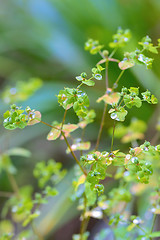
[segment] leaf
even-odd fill
[[[151,103],[153,104],[157,104],[158,103],[158,99],[153,95],[151,97]]]
[[[83,150],[88,150],[89,149],[91,145],[90,142],[78,142],[80,143],[76,143],[72,145],[71,146],[72,151]],[[70,153],[70,149],[68,147],[66,151],[68,153]]]
[[[30,119],[27,125],[30,126],[40,122],[41,120],[41,113],[39,111],[35,111],[32,116],[31,119],[31,121]]]
[[[88,86],[94,86],[95,84],[95,82],[91,80],[85,80],[81,82],[84,82],[82,83]]]
[[[120,93],[116,92],[114,93],[109,93],[111,94],[106,93],[106,94],[99,98],[98,99],[97,101],[98,103],[102,101],[102,100],[106,103],[112,105],[113,103],[117,104],[119,101],[120,97]]]
[[[141,235],[136,239],[139,240],[145,239],[152,238],[160,237],[160,231],[156,232],[154,232],[149,234],[143,235]]]
[[[122,137],[121,142],[124,143],[132,142],[132,141],[140,139],[141,141],[144,137],[144,134],[142,133],[134,132],[130,132],[128,133],[124,136]]]
[[[91,186],[90,188],[91,184],[89,182],[85,182],[85,192],[87,200],[87,206],[93,206],[95,204],[97,197],[97,195],[95,191],[91,190]]]
[[[77,183],[76,184],[75,189],[77,192],[77,190],[79,186],[80,185],[84,183],[86,179],[86,176],[84,174],[80,176]]]
[[[124,70],[132,67],[136,65],[135,64],[133,60],[126,59],[126,60],[121,61],[118,65],[121,70]]]
[[[15,156],[30,157],[31,156],[31,152],[23,148],[17,148],[19,147],[10,149],[7,151],[5,153],[10,156]]]
[[[75,131],[79,126],[75,124],[64,124],[63,126],[63,130],[65,133],[69,133]]]
[[[124,121],[125,119],[125,117],[127,114],[128,113],[127,110],[126,111],[123,107],[119,107],[117,110],[113,109],[111,109],[110,108],[109,113],[111,113],[111,118],[116,120],[119,121]]]
[[[47,136],[47,140],[52,141],[50,140],[55,140],[60,136],[61,132],[62,131],[54,128],[49,132],[49,134]],[[59,125],[58,125],[59,127],[61,126]]]

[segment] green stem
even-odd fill
[[[58,128],[47,123],[42,121],[40,121],[41,123],[50,127],[51,128],[57,129],[58,130],[62,130]]]
[[[111,53],[108,58],[112,58],[115,53],[117,50],[117,48],[115,48]]]
[[[76,156],[72,150],[72,149],[66,137],[65,138],[65,134],[62,130],[51,125],[42,121],[40,121],[41,123],[46,125],[52,128],[54,128],[61,131],[62,136],[63,136],[66,143],[68,147],[69,148],[72,155],[76,162],[79,166],[82,172],[87,176],[87,174],[85,170],[84,170],[80,164],[80,163]]]
[[[99,146],[101,136],[104,124],[105,117],[107,108],[107,104],[105,104],[102,117],[99,131],[96,144],[95,149],[96,152]]]
[[[67,109],[65,109],[65,110],[62,122],[61,129],[62,130],[65,120],[67,112]]]
[[[151,228],[150,234],[151,233],[152,233],[154,229],[154,227],[156,220],[157,215],[155,214],[154,213],[153,218]]]
[[[109,87],[108,76],[108,62],[109,64],[108,59],[106,59],[106,78],[105,76],[106,82],[106,93],[108,88]]]
[[[125,70],[122,70],[119,75],[112,88],[114,90],[118,84],[119,81],[123,74]]]
[[[113,149],[114,135],[115,131],[115,127],[116,123],[114,119],[113,128],[112,140],[111,145],[111,153]]]
[[[105,103],[102,117],[100,127],[98,134],[97,140],[95,148],[95,151],[98,149],[99,145],[102,132],[104,124],[107,107],[107,104]],[[106,84],[106,93],[108,88],[109,87],[108,76],[108,59],[106,59],[106,78],[105,76]]]
[[[14,193],[12,192],[6,192],[0,191],[0,197],[4,197],[8,198],[14,195]]]
[[[87,176],[87,172],[83,169],[79,161],[76,156],[72,150],[72,149],[63,131],[61,131],[62,136],[63,136],[66,143],[68,147],[69,148],[72,155],[76,162],[79,166],[84,175]]]
[[[18,199],[20,199],[20,195],[19,188],[15,179],[14,176],[7,171],[8,178],[11,184],[13,191],[14,191],[17,198]]]
[[[85,215],[87,207],[87,199],[85,193],[84,194],[84,204],[83,217],[82,215],[83,218],[81,223],[80,232],[80,240],[83,240],[83,235],[88,224],[88,218],[86,219]]]

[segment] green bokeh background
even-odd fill
[[[160,0],[39,0],[0,0],[0,90],[3,91],[7,85],[14,86],[17,80],[26,81],[31,77],[38,77],[42,78],[44,83],[42,88],[36,92],[36,94],[20,105],[25,106],[29,106],[40,111],[45,121],[50,123],[54,120],[61,121],[63,114],[63,109],[59,108],[57,101],[56,94],[64,87],[76,85],[75,77],[84,71],[89,73],[91,68],[98,62],[99,56],[92,56],[87,52],[84,51],[84,42],[89,38],[97,39],[107,47],[118,27],[120,26],[124,29],[129,28],[132,33],[132,39],[125,50],[130,51],[134,50],[137,46],[137,42],[146,35],[150,35],[155,45],[160,37]],[[24,147],[28,149],[33,153],[31,159],[13,158],[13,162],[18,167],[17,181],[19,185],[30,184],[37,186],[32,174],[33,167],[37,161],[52,158],[63,163],[69,171],[66,179],[58,186],[60,193],[55,199],[51,199],[49,205],[42,209],[43,213],[41,218],[37,222],[37,226],[39,230],[48,235],[48,239],[64,239],[62,232],[66,232],[65,239],[71,239],[72,233],[78,232],[79,225],[78,218],[74,219],[77,213],[74,205],[69,199],[71,188],[71,181],[73,174],[73,168],[74,162],[71,157],[65,154],[65,145],[59,140],[56,142],[46,142],[46,135],[49,129],[40,125],[13,132],[7,131],[1,127],[0,132],[0,152],[12,147]],[[148,89],[160,99],[160,69],[159,65],[160,61],[160,56],[156,54],[152,70],[146,70],[145,67],[135,67],[125,73],[119,85],[119,89],[123,86],[140,86],[140,91]],[[91,107],[95,107],[97,115],[95,123],[89,126],[86,135],[86,140],[92,140],[92,144],[94,145],[96,138],[103,108],[103,104],[95,104],[96,99],[104,93],[104,82],[97,82],[95,88],[85,88],[90,98]],[[155,131],[155,125],[159,112],[159,106],[150,106],[146,104],[139,110],[133,108],[128,115],[126,123],[128,125],[133,115],[145,121],[150,127],[146,134],[147,141],[151,139]],[[101,145],[100,149],[106,149],[110,144],[110,137],[107,136],[108,132],[108,128],[112,126],[112,121],[107,119],[102,137]],[[112,85],[119,73],[118,66],[114,63],[109,65],[109,73],[110,85]],[[11,191],[6,175],[1,173],[0,178],[0,189],[4,191]],[[76,117],[70,112],[67,117],[67,122],[77,123]],[[9,107],[0,100],[0,110],[1,114]],[[118,51],[115,57],[123,59],[122,51]],[[4,203],[4,199],[2,199],[0,208]],[[119,146],[119,141],[114,142]]]

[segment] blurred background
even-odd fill
[[[29,98],[19,104],[24,107],[28,106],[41,112],[43,120],[50,123],[54,120],[61,121],[64,111],[59,107],[56,96],[63,87],[67,87],[76,86],[76,76],[85,71],[89,74],[91,69],[100,60],[100,56],[96,55],[92,55],[84,51],[84,43],[89,38],[97,39],[108,48],[108,43],[112,40],[112,36],[120,25],[124,29],[130,29],[132,33],[132,39],[128,45],[124,50],[131,51],[136,49],[138,41],[144,36],[149,35],[152,39],[154,44],[157,44],[157,39],[160,38],[160,0],[154,0],[65,0],[0,0],[0,84],[1,98],[0,102],[1,124],[3,119],[2,115],[9,105],[3,94],[9,88],[14,89],[17,82],[22,81],[27,82],[31,78],[41,78],[44,85]],[[52,158],[63,163],[64,167],[68,169],[68,173],[66,177],[58,186],[60,193],[56,198],[50,200],[49,204],[42,209],[43,213],[37,222],[38,229],[50,239],[60,240],[65,239],[71,239],[72,233],[79,233],[79,217],[76,208],[76,204],[69,199],[72,189],[73,168],[74,162],[71,156],[65,154],[65,144],[59,140],[55,142],[50,142],[46,141],[46,136],[49,130],[47,126],[38,125],[23,130],[9,131],[5,130],[1,126],[0,133],[0,152],[13,147],[22,147],[28,149],[32,154],[30,158],[13,157],[12,161],[18,169],[16,179],[19,185],[32,184],[37,190],[37,184],[32,173],[36,162]],[[124,86],[140,86],[140,91],[148,89],[160,99],[160,78],[159,55],[156,55],[152,70],[146,70],[145,67],[134,67],[133,69],[126,71],[120,82],[118,89]],[[97,116],[96,121],[87,128],[86,137],[87,141],[92,140],[93,147],[98,133],[103,107],[103,103],[97,104],[95,102],[97,98],[103,95],[105,87],[105,82],[99,81],[94,89],[87,87],[83,89],[87,91],[90,98],[90,106],[95,108]],[[155,126],[159,112],[159,106],[154,106],[145,104],[139,111],[136,107],[129,112],[125,125],[129,124],[133,116],[145,121],[150,128],[146,133],[145,138],[151,140],[155,132]],[[108,134],[108,130],[112,125],[112,121],[107,119],[102,137],[100,149],[105,151],[110,144],[111,139]],[[110,86],[114,83],[120,71],[115,63],[109,65],[109,76]],[[11,191],[10,185],[4,172],[0,173],[0,187],[1,191]],[[89,225],[91,232],[91,240],[97,229],[101,228],[103,224],[93,220]],[[77,123],[77,118],[71,111],[67,116],[66,122]],[[118,51],[114,57],[123,59],[122,51]],[[0,208],[3,207],[5,199],[0,197]],[[126,149],[131,145],[122,143],[122,149]],[[120,145],[119,139],[115,143],[115,147]]]

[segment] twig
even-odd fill
[[[81,170],[84,174],[86,176],[87,176],[87,172],[83,169],[79,161],[76,156],[72,150],[72,149],[63,131],[61,131],[62,136],[63,136],[66,143],[68,147],[69,148],[72,155],[76,162],[79,166]]]
[[[7,171],[8,178],[12,186],[14,192],[15,192],[17,199],[21,199],[20,198],[19,188],[15,179],[14,176]]]
[[[102,117],[99,131],[96,144],[95,151],[98,149],[99,145],[102,132],[102,131],[104,124],[105,116],[107,108],[107,104],[105,104]]]
[[[113,128],[112,140],[111,145],[111,153],[113,149],[114,136],[115,130],[115,124],[116,126],[115,121],[114,119]]]

